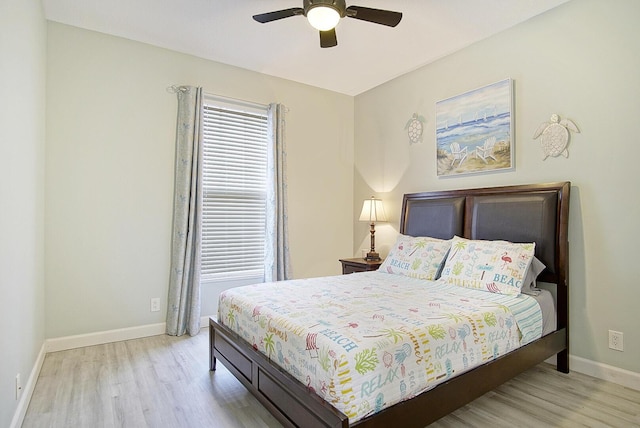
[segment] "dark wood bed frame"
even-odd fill
[[[229,329],[212,318],[210,322],[210,370],[214,370],[219,359],[258,399],[284,426],[319,427],[387,427],[391,426],[423,427],[471,401],[557,353],[557,371],[569,373],[568,284],[568,242],[569,182],[554,183],[406,194],[403,199],[400,233],[415,236],[429,236],[448,239],[455,235],[473,239],[500,239],[515,242],[536,242],[536,255],[547,267],[537,280],[556,285],[557,330],[527,345],[447,381],[409,400],[399,403],[349,426],[349,418],[319,397]]]

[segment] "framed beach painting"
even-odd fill
[[[437,172],[438,177],[447,177],[479,173],[494,172],[514,169],[513,108],[512,79],[507,79],[443,100],[436,103],[436,118]]]

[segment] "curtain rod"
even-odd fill
[[[175,94],[179,92],[186,92],[188,91],[188,87],[187,86],[177,85],[171,85],[166,88],[166,91],[169,93]]]
[[[219,101],[237,103],[260,108],[267,108],[270,106],[267,104],[258,103],[251,101],[235,98],[222,96],[214,94],[209,93],[203,90],[204,94],[206,98],[214,99]],[[172,85],[166,88],[166,90],[169,93],[175,94],[179,92],[187,92],[189,87],[188,85]]]

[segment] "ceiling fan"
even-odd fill
[[[322,48],[327,48],[337,46],[337,40],[335,28],[341,18],[347,17],[375,23],[392,27],[396,26],[402,18],[402,13],[392,11],[356,6],[352,6],[346,7],[346,0],[303,0],[303,8],[292,8],[254,15],[253,19],[261,23],[265,23],[289,17],[301,15],[305,16],[313,27],[319,30],[320,34],[320,44]]]

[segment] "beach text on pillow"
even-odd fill
[[[451,240],[443,240],[427,237],[414,237],[400,234],[390,252],[380,267],[379,271],[422,279],[429,280],[435,280],[441,268],[448,250],[451,244]]]
[[[441,278],[454,285],[508,295],[519,295],[523,286],[524,279],[534,254],[535,248],[535,243],[513,243],[505,241],[495,241],[469,240],[456,236],[452,239],[451,248],[442,272]]]

